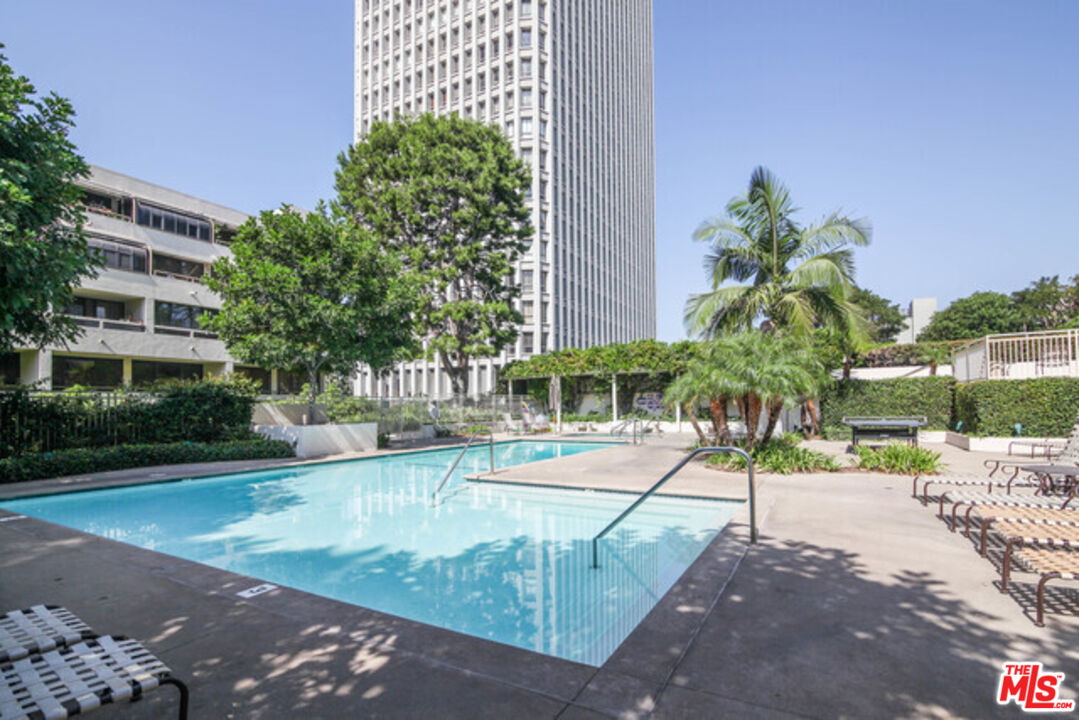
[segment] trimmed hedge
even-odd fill
[[[943,430],[948,428],[952,418],[954,378],[941,376],[929,377],[878,380],[863,380],[851,379],[837,381],[821,395],[821,427],[825,437],[837,439],[850,438],[850,429],[841,423],[844,416],[926,416],[928,430]]]
[[[179,441],[216,442],[246,438],[249,433],[255,394],[252,383],[238,379],[200,381],[164,381],[139,394],[120,394],[120,402],[106,401],[106,396],[93,393],[59,393],[47,395],[31,395],[29,388],[22,387],[0,392],[0,458],[36,452],[130,444],[170,443]]]
[[[1023,436],[1068,437],[1079,414],[1079,379],[1050,377],[1025,380],[989,380],[966,383],[957,386],[955,396],[956,420],[963,422],[963,433],[984,436],[1009,436],[1014,434],[1014,425],[1021,423]]]
[[[184,463],[291,457],[295,455],[292,447],[288,442],[260,438],[218,443],[180,443],[128,445],[100,448],[80,448],[0,459],[0,483],[10,483],[96,472]]]

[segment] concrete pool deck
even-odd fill
[[[1029,619],[1033,584],[1018,574],[1011,594],[998,593],[996,567],[911,497],[908,477],[854,473],[759,477],[760,544],[746,548],[744,515],[725,529],[603,667],[594,668],[505,646],[285,588],[243,601],[235,593],[260,581],[31,519],[0,520],[0,609],[46,602],[67,605],[99,631],[139,638],[192,686],[192,717],[560,717],[1018,717],[1019,709],[995,705],[998,666],[1006,660],[1040,660],[1048,671],[1065,672],[1065,697],[1079,697],[1079,596],[1063,582],[1051,591],[1046,628],[1036,628]],[[499,480],[641,490],[677,461],[689,439],[668,437],[503,471]],[[717,472],[694,464],[670,485],[671,491],[744,498],[745,476]],[[109,717],[152,718],[174,712],[175,700],[167,688]],[[934,445],[960,474],[981,474],[981,455]]]

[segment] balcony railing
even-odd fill
[[[218,334],[207,331],[181,328],[156,326],[153,331],[156,334],[195,338],[210,339],[218,339]]]
[[[992,379],[1029,379],[1043,377],[1079,377],[1079,329],[1071,329],[988,336],[957,348],[953,354],[954,375],[959,382]]]
[[[134,332],[145,332],[145,325],[141,323],[132,321],[92,318],[81,316],[70,316],[76,324],[82,327],[125,331]]]

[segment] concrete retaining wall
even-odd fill
[[[346,424],[301,425],[255,425],[255,431],[268,438],[288,441],[294,445],[297,457],[308,458],[352,452],[373,450],[377,448],[377,423],[352,423]]]
[[[1008,453],[1010,444],[1017,444],[1013,449],[1014,456],[1023,457],[1045,457],[1044,448],[1038,448],[1042,451],[1031,456],[1031,448],[1029,443],[1052,443],[1060,447],[1066,442],[1065,438],[1006,437],[974,437],[954,432],[948,430],[946,441],[947,443],[968,451]]]

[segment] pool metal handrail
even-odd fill
[[[640,418],[632,417],[624,420],[612,428],[610,433],[612,437],[622,437],[628,426],[632,426],[632,441],[633,445],[637,445],[640,437],[640,443],[643,444],[643,429],[639,430],[641,423]]]
[[[493,432],[489,429],[481,429],[472,433],[471,435],[431,496],[432,505],[436,503],[439,494],[462,459],[465,453],[478,435],[485,434],[489,437],[490,461],[490,472],[495,473]]]
[[[659,489],[664,484],[680,471],[686,464],[699,455],[719,453],[733,453],[741,456],[746,460],[748,473],[748,492],[750,531],[750,542],[756,544],[758,537],[756,524],[754,470],[752,459],[748,453],[740,448],[724,446],[698,448],[689,453],[681,460],[658,481],[645,492],[592,539],[592,569],[599,568],[598,557],[599,541],[615,528],[619,523]]]

